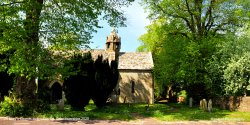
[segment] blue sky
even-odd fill
[[[136,1],[132,3],[133,4],[128,7],[123,9],[127,20],[126,25],[127,23],[127,27],[123,27],[117,28],[118,32],[118,34],[121,38],[121,51],[124,52],[135,52],[140,43],[138,40],[139,37],[146,32],[145,26],[149,25],[150,23],[150,21],[145,17],[147,17],[147,13],[145,12],[143,8],[139,3],[140,0],[136,0]],[[110,33],[112,29],[106,22],[101,22],[101,26],[103,26],[103,28],[97,30],[97,33],[94,33],[93,36],[94,36],[91,41],[94,42],[89,46],[93,49],[104,49],[106,40],[106,38]]]

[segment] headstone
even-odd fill
[[[213,100],[209,99],[207,108],[209,113],[210,112],[212,111],[212,101]]]
[[[207,103],[206,99],[202,99],[200,102],[200,109],[206,111],[207,111]]]
[[[63,111],[64,111],[64,100],[63,99],[59,99],[58,102],[58,110]]]
[[[200,102],[200,109],[203,110],[203,105],[202,107],[203,103],[201,99]]]
[[[189,99],[189,107],[192,107],[193,99],[191,96]]]

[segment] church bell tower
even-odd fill
[[[115,52],[117,54],[119,53],[121,46],[121,38],[118,36],[117,31],[114,27],[110,34],[111,35],[107,36],[106,43],[106,51],[111,52]]]

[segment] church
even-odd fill
[[[152,70],[154,66],[151,52],[120,52],[121,46],[121,37],[117,33],[114,28],[106,39],[106,45],[105,49],[82,50],[81,53],[85,53],[90,52],[94,61],[100,56],[103,56],[104,59],[108,59],[110,63],[113,59],[118,62],[119,79],[115,89],[116,93],[112,93],[111,97],[111,101],[115,103],[143,103],[154,104],[154,81],[153,77]],[[63,85],[63,81],[59,80],[54,80],[48,83],[52,91],[53,96],[53,89],[58,94],[58,89],[56,90],[52,87],[57,88]],[[59,89],[60,92],[63,89]],[[59,96],[59,98],[61,97],[63,96]]]

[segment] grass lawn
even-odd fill
[[[205,112],[199,109],[198,107],[190,108],[184,105],[171,103],[172,104],[158,104],[150,105],[149,110],[146,110],[145,106],[148,106],[145,104],[118,104],[106,106],[106,107],[101,109],[97,109],[95,105],[91,102],[89,105],[85,107],[85,111],[72,111],[71,112],[69,104],[65,106],[65,111],[57,111],[55,105],[53,106],[51,111],[45,113],[41,113],[37,115],[37,117],[42,118],[78,118],[89,117],[89,119],[93,119],[126,120],[135,120],[139,118],[149,118],[149,117],[164,121],[183,121],[206,120],[229,121],[246,121],[250,122],[250,112],[239,112],[235,111],[233,112],[225,110],[221,110],[214,108],[213,112],[209,113],[210,112]]]

